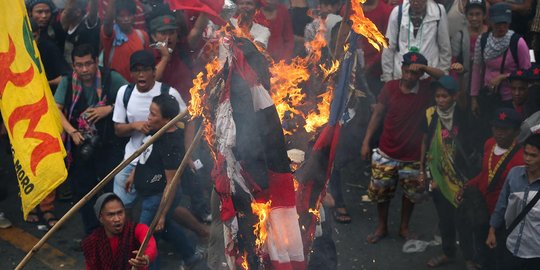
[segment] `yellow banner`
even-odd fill
[[[11,141],[16,174],[20,190],[24,217],[51,192],[67,178],[67,172],[64,162],[65,151],[60,136],[62,130],[59,111],[56,107],[32,33],[24,2],[24,0],[11,0],[9,1],[0,1],[0,110]]]

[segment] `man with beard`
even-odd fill
[[[98,198],[94,207],[95,214],[103,226],[96,229],[87,237],[81,243],[84,254],[87,269],[118,269],[126,270],[135,267],[135,269],[148,269],[149,264],[157,257],[157,249],[155,240],[152,235],[143,256],[138,257],[134,257],[140,245],[143,241],[149,229],[145,224],[134,224],[130,221],[126,219],[124,205],[118,196],[112,193],[105,193]]]
[[[376,231],[367,237],[368,243],[375,243],[389,234],[387,225],[390,202],[394,195],[399,180],[403,190],[401,220],[399,235],[405,239],[415,238],[409,231],[409,221],[414,207],[414,203],[420,201],[424,183],[414,179],[405,179],[399,174],[403,171],[419,174],[420,148],[422,137],[421,127],[425,111],[431,102],[433,93],[430,87],[430,79],[419,80],[425,73],[436,79],[444,75],[442,70],[427,66],[428,62],[422,54],[410,52],[403,56],[401,71],[401,79],[388,82],[382,89],[370,120],[361,151],[363,158],[367,160],[370,155],[370,142],[375,132],[384,119],[383,128],[378,147],[373,151],[372,162],[372,175],[369,187],[368,194],[371,200],[377,203],[378,213],[378,225]]]

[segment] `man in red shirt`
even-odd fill
[[[134,16],[136,13],[136,6],[134,2],[129,0],[110,0],[103,24],[100,36],[102,41],[103,49],[103,60],[104,66],[115,70],[131,83],[134,82],[131,77],[129,62],[128,60],[132,53],[144,49],[148,47],[149,43],[149,38],[147,33],[142,30],[134,28]]]
[[[406,239],[413,237],[408,228],[410,219],[415,203],[422,199],[423,188],[424,184],[417,180],[419,173],[420,149],[422,137],[422,131],[421,127],[425,111],[432,100],[433,93],[430,87],[431,79],[419,80],[425,73],[437,79],[445,73],[437,68],[428,67],[426,58],[421,54],[414,52],[409,52],[403,56],[401,79],[387,82],[380,93],[368,126],[362,147],[362,157],[368,160],[370,151],[370,142],[379,125],[383,122],[383,129],[378,148],[373,150],[372,163],[372,174],[368,192],[370,199],[377,203],[378,215],[378,225],[376,231],[367,238],[368,242],[375,243],[386,236],[388,232],[387,224],[390,201],[393,197],[398,183],[402,186],[404,194],[402,201],[401,221],[399,235]]]
[[[294,46],[294,37],[291,18],[287,9],[284,5],[280,4],[278,0],[260,0],[261,4],[261,8],[256,12],[254,21],[268,28],[271,34],[268,43],[267,51],[273,59],[277,62],[281,60],[288,60],[292,58]]]
[[[113,193],[106,193],[97,198],[94,208],[96,215],[103,226],[96,229],[87,237],[81,243],[86,263],[87,269],[119,269],[126,270],[134,267],[137,269],[148,269],[149,264],[157,257],[157,249],[155,240],[152,235],[143,256],[134,257],[140,245],[143,241],[148,231],[148,227],[143,224],[134,224],[130,221],[126,219],[124,206],[120,198]]]
[[[513,109],[509,108],[499,108],[495,113],[491,122],[493,137],[488,139],[485,144],[482,164],[482,168],[479,174],[468,182],[465,187],[474,187],[478,189],[482,195],[486,203],[489,215],[491,216],[493,212],[509,171],[514,167],[524,165],[523,148],[518,145],[516,138],[519,132],[521,121],[521,115]],[[484,228],[471,228],[471,232],[465,237],[474,238],[464,242],[471,243],[478,243],[471,247],[465,247],[478,255],[477,263],[485,267],[481,269],[495,269],[501,250],[497,250],[495,255],[487,251],[487,247],[484,243],[489,231],[489,224],[487,219]],[[505,166],[501,166],[506,159],[509,159]],[[461,197],[458,193],[458,201],[461,201]],[[498,173],[500,177],[495,177]],[[501,242],[501,246],[505,246]]]

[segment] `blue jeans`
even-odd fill
[[[155,234],[156,241],[161,237],[167,239],[181,255],[184,261],[189,260],[195,253],[195,246],[185,234],[182,227],[173,220],[172,213],[177,205],[179,200],[175,197],[165,221],[165,230]],[[163,193],[146,197],[141,197],[142,201],[139,223],[150,225],[158,209]],[[151,269],[159,269],[159,260],[156,260],[155,266]],[[177,192],[178,195],[181,192]]]
[[[125,208],[131,208],[133,205],[137,197],[137,193],[134,187],[132,185],[131,192],[126,192],[125,187],[126,182],[129,176],[134,169],[135,165],[130,163],[115,176],[114,181],[113,192],[121,199],[124,204]],[[159,201],[158,204],[159,206]]]

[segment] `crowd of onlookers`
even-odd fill
[[[540,269],[540,205],[519,217],[540,187],[540,136],[535,134],[540,125],[540,67],[533,64],[540,51],[540,6],[534,0],[366,0],[362,5],[364,13],[386,37],[389,46],[378,52],[364,37],[356,46],[355,90],[360,91],[343,120],[344,132],[355,138],[341,155],[371,160],[371,176],[368,197],[377,204],[378,222],[376,230],[366,238],[369,243],[377,243],[388,234],[387,223],[390,203],[398,184],[403,188],[402,209],[399,235],[405,239],[416,239],[408,224],[415,204],[424,201],[430,192],[439,218],[443,253],[426,262],[429,267],[437,267],[455,260],[457,238],[468,269]],[[54,200],[79,200],[118,164],[136,151],[156,131],[186,108],[195,76],[215,56],[222,56],[214,13],[223,7],[192,8],[197,1],[186,1],[184,10],[172,10],[161,0],[25,0],[34,36],[55,101],[62,114],[63,137],[69,174],[67,182],[50,194],[28,215],[27,223],[43,222],[51,228],[58,220],[54,208]],[[177,123],[163,137],[121,171],[106,188],[107,196],[87,203],[81,210],[85,233],[91,237],[82,245],[89,269],[100,265],[100,252],[92,241],[102,241],[105,237],[131,229],[137,239],[148,229],[125,222],[125,216],[139,216],[138,223],[150,225],[163,198],[164,190],[177,189],[170,183],[199,122]],[[330,58],[339,56],[334,49],[342,21],[348,24],[345,0],[225,0],[222,18],[236,27],[248,29],[255,43],[263,47],[274,62],[307,55],[305,44],[323,30],[328,45],[323,54]],[[167,205],[156,227],[159,237],[170,241],[188,267],[201,260],[210,236],[209,224],[214,217],[210,201],[212,157],[203,143],[195,152],[171,203]],[[334,201],[332,216],[337,223],[351,223],[341,190],[340,164],[335,164],[328,189]],[[159,268],[154,242],[149,254],[128,263],[138,267]],[[0,228],[9,226],[9,221],[0,212]],[[212,269],[221,269],[221,261],[208,261]],[[126,251],[111,242],[113,253]],[[139,214],[132,210],[137,203],[141,204]],[[7,138],[2,127],[2,141]]]

